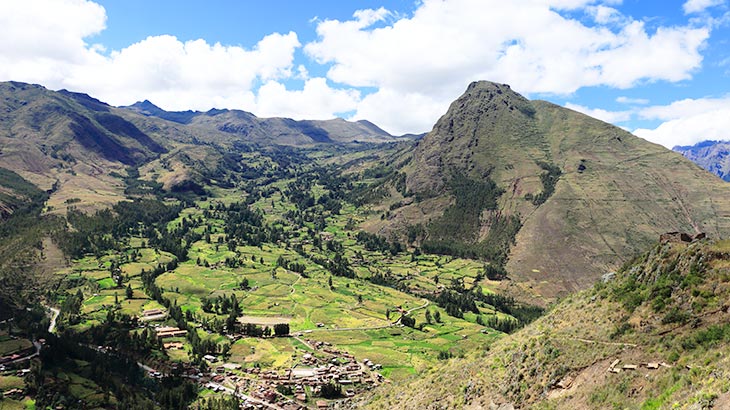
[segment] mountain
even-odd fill
[[[87,95],[63,91],[56,92],[48,90],[41,86],[15,82],[5,82],[0,85],[0,167],[11,170],[43,190],[53,191],[55,196],[50,206],[60,207],[67,200],[83,198],[86,203],[109,204],[122,199],[123,186],[119,180],[110,176],[110,172],[123,172],[124,168],[145,163],[168,151],[165,140],[150,135],[132,122],[120,115],[116,109]]]
[[[298,121],[287,118],[259,118],[253,114],[241,110],[213,109],[206,112],[193,111],[171,112],[165,111],[146,100],[124,108],[146,116],[152,116],[183,124],[194,126],[204,129],[220,131],[242,137],[249,142],[298,146],[320,143],[342,143],[359,142],[380,143],[397,141],[394,137],[370,122],[362,120],[355,122],[347,121],[339,118],[331,120],[306,120]]]
[[[413,379],[375,389],[368,398],[358,401],[356,408],[450,409],[604,409],[608,408],[655,409],[730,409],[730,395],[727,388],[730,365],[727,355],[727,344],[730,340],[730,322],[728,318],[730,241],[674,242],[670,240],[655,245],[591,289],[572,295],[559,303],[540,319],[508,337],[502,338],[487,349],[461,358],[450,359]]]
[[[392,170],[371,195],[381,212],[362,225],[368,230],[386,235],[409,236],[409,241],[431,252],[480,257],[505,266],[512,280],[499,285],[526,299],[542,298],[547,303],[568,292],[589,287],[605,272],[616,269],[621,263],[642,250],[661,233],[671,231],[706,232],[714,237],[730,234],[730,188],[681,155],[639,138],[619,128],[582,114],[544,101],[531,101],[511,90],[509,86],[487,82],[475,82],[470,85],[415,148],[387,161]]]
[[[141,168],[142,177],[160,182],[166,190],[195,190],[201,192],[201,187],[220,175],[219,164],[234,146],[257,145],[267,146],[278,145],[311,146],[316,144],[367,143],[393,142],[398,140],[368,121],[349,122],[341,119],[322,121],[296,121],[284,118],[261,119],[245,111],[225,110],[166,112],[148,101],[121,108],[111,106],[88,95],[65,90],[51,91],[41,86],[15,82],[1,82],[0,87],[0,168],[8,169],[42,190],[52,191],[48,204],[51,211],[64,209],[69,205],[88,210],[111,205],[125,198],[127,170]],[[22,195],[15,195],[8,187],[0,188],[0,208],[5,215],[13,211]]]
[[[699,165],[703,168],[716,175],[725,181],[730,181],[730,141],[703,141],[691,146],[675,146],[673,150],[680,153],[686,157]]]

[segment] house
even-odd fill
[[[316,403],[317,409],[321,410],[328,409],[329,407],[328,403],[326,401],[322,400],[318,400]]]
[[[183,343],[179,342],[171,342],[167,343],[164,343],[163,345],[164,349],[171,350],[176,350],[183,349],[184,345]]]
[[[187,335],[187,330],[182,330],[177,327],[160,327],[156,329],[156,335],[158,339],[170,338],[175,337],[181,337]]]

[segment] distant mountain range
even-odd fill
[[[699,165],[703,168],[716,175],[725,181],[730,181],[730,141],[703,141],[691,146],[675,146],[673,150],[680,153],[686,157]]]
[[[51,91],[41,86],[17,82],[0,82],[0,168],[11,170],[42,189],[55,191],[51,204],[57,207],[70,199],[82,208],[108,205],[123,199],[124,183],[113,175],[124,175],[126,167],[138,167],[165,156],[168,172],[160,178],[167,188],[190,185],[190,181],[202,182],[207,167],[215,168],[219,159],[225,155],[233,145],[263,145],[306,146],[394,142],[409,139],[394,137],[368,121],[351,122],[340,119],[321,121],[297,121],[285,118],[262,119],[244,111],[226,110],[167,112],[146,100],[128,107],[113,107],[88,95],[65,90]],[[7,198],[23,198],[22,194],[0,182],[0,208],[5,215],[13,210],[11,204],[21,203]]]

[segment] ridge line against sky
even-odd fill
[[[338,116],[353,120],[366,119],[394,134],[427,132],[472,80],[487,80],[510,84],[514,90],[534,99],[544,99],[610,122],[667,147],[692,144],[705,139],[730,139],[730,46],[728,0],[702,0],[651,2],[632,0],[527,0],[506,2],[489,0],[365,0],[357,2],[272,0],[265,3],[224,0],[205,2],[124,0],[5,0],[0,3],[0,80],[22,81],[87,93],[113,105],[127,105],[146,99],[167,110],[242,109],[263,117],[284,116],[299,119],[326,119]]]

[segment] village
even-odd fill
[[[208,354],[203,357],[209,368],[208,373],[192,366],[183,364],[173,364],[175,370],[196,381],[201,387],[212,391],[231,394],[241,399],[245,408],[257,409],[266,408],[291,410],[316,408],[321,409],[330,408],[330,402],[324,398],[345,400],[384,382],[384,377],[378,372],[383,366],[366,358],[359,361],[352,355],[334,348],[330,343],[318,341],[303,337],[303,333],[298,332],[287,336],[294,338],[310,350],[292,356],[299,362],[293,367],[282,369],[262,369],[256,366],[244,368],[241,364],[223,362],[219,356]],[[185,349],[185,342],[181,338],[185,337],[187,331],[174,327],[148,323],[153,321],[167,318],[164,309],[145,310],[139,320],[154,330],[165,351]],[[144,366],[151,378],[163,378],[163,372]],[[230,340],[238,340],[244,335],[229,335]],[[331,386],[337,386],[335,391],[325,392]]]

